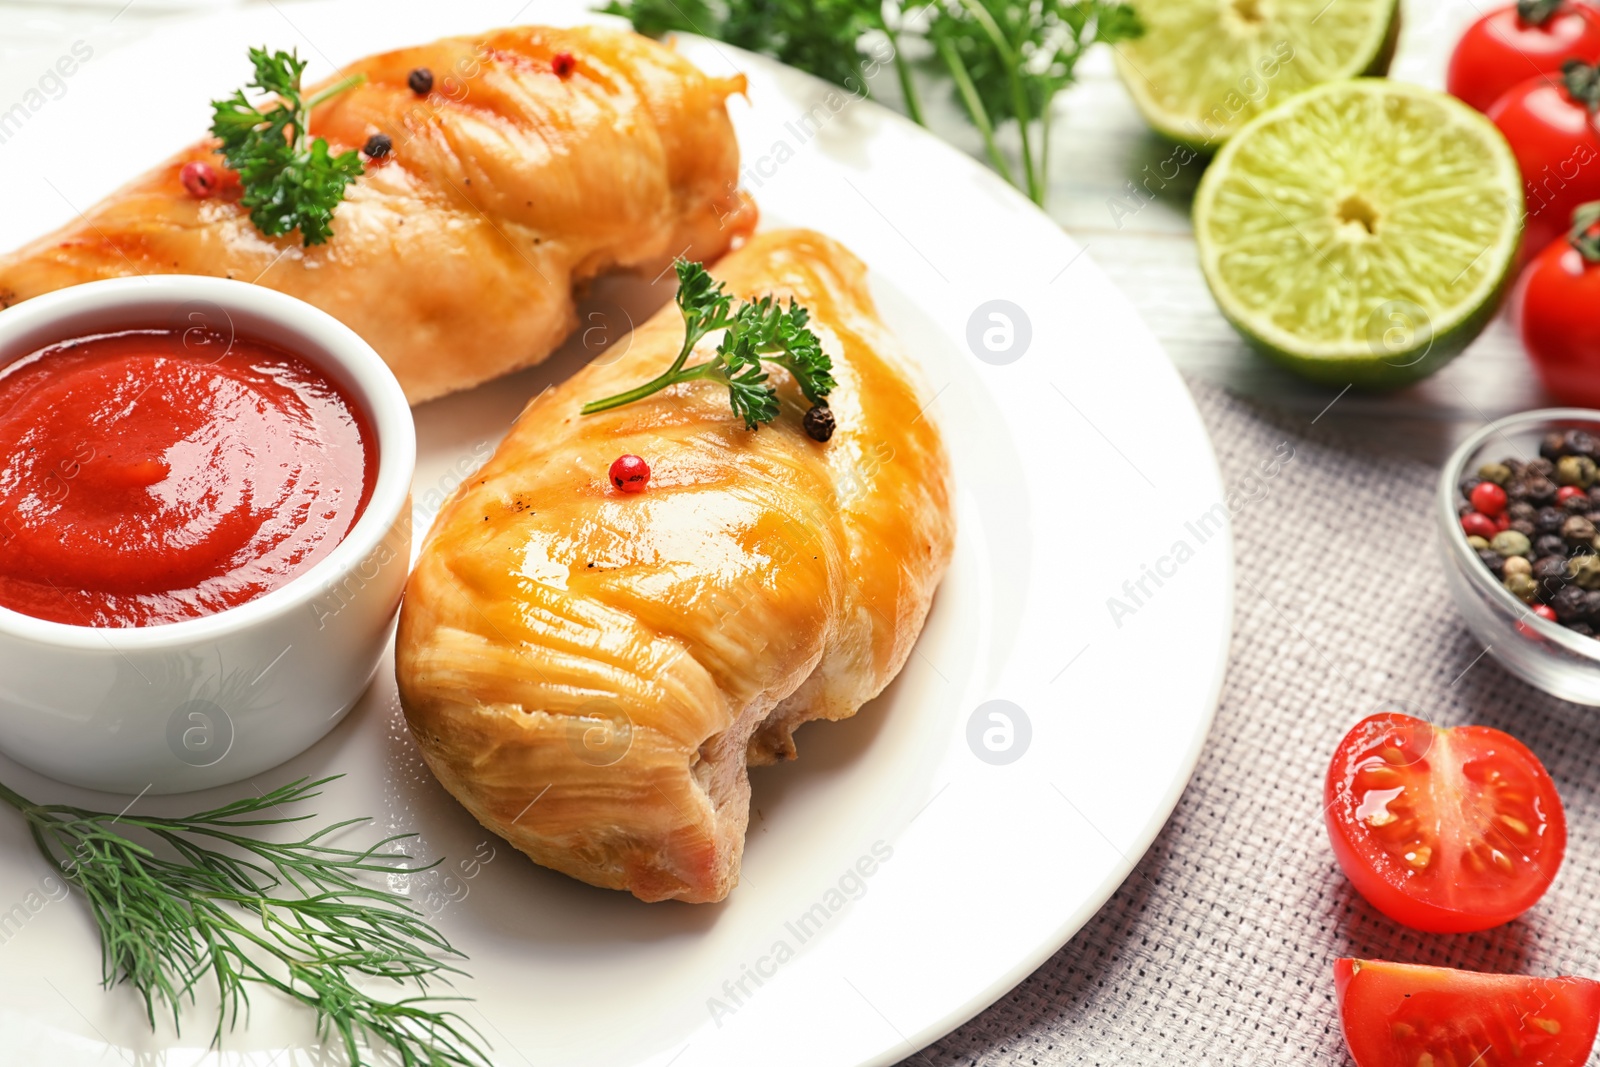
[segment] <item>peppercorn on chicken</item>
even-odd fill
[[[782,406],[772,423],[751,431],[731,409],[725,383],[690,381],[598,415],[580,415],[581,405],[649,380],[672,362],[685,337],[684,320],[671,305],[635,332],[623,358],[588,368],[531,403],[487,465],[442,510],[406,590],[395,651],[400,694],[411,731],[435,776],[482,822],[540,863],[598,886],[628,890],[644,900],[720,901],[738,882],[750,795],[747,767],[796,756],[794,729],[811,719],[846,719],[885,687],[907,660],[953,550],[949,461],[915,370],[876,315],[862,263],[834,241],[806,230],[759,234],[713,270],[741,300],[772,294],[805,306],[838,382],[828,399],[837,429],[822,443],[801,428],[806,406],[785,370],[772,371]],[[609,465],[624,453],[643,458],[651,472],[642,492],[623,492],[608,480]]]
[[[743,78],[710,78],[663,45],[631,33],[605,29],[525,27],[439,41],[354,62],[342,71],[366,80],[315,108],[308,132],[328,140],[332,152],[371,147],[363,173],[337,207],[328,243],[304,247],[299,233],[266,238],[239,204],[240,186],[210,140],[189,148],[98,204],[64,228],[0,260],[0,307],[73,284],[116,276],[187,272],[256,282],[309,301],[355,329],[389,363],[413,403],[470,386],[545,358],[576,325],[573,288],[608,269],[657,274],[676,256],[712,260],[750,232],[756,219],[753,204],[737,191],[738,151],[724,101],[743,88]],[[184,183],[180,172],[192,162],[208,163],[215,178]]]

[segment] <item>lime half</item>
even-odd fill
[[[1249,123],[1224,147],[1203,176],[1194,201],[1194,224],[1203,273],[1224,315],[1258,348],[1298,372],[1325,383],[1379,389],[1401,386],[1431,373],[1462,349],[1488,324],[1513,273],[1524,205],[1517,161],[1501,134],[1483,115],[1443,93],[1379,79],[1359,79],[1311,89]]]
[[[1142,37],[1119,43],[1115,49],[1119,71],[1146,121],[1164,135],[1206,152],[1215,150],[1250,119],[1311,86],[1365,74],[1382,74],[1387,68],[1398,29],[1397,0],[1140,0],[1136,8],[1147,30]]]

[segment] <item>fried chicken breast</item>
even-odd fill
[[[268,239],[253,226],[213,142],[201,142],[120,190],[60,230],[0,260],[0,307],[81,282],[133,274],[191,273],[251,281],[294,295],[331,313],[366,339],[390,365],[413,403],[476,384],[544,359],[575,326],[573,288],[605,271],[623,269],[654,275],[679,255],[702,260],[718,257],[754,227],[754,206],[737,191],[738,149],[724,104],[744,80],[708,77],[669,48],[635,34],[606,29],[522,27],[438,42],[357,61],[341,72],[367,79],[314,110],[310,133],[327,139],[333,152],[363,148],[376,133],[391,139],[389,153],[370,161],[336,212],[329,242],[304,248],[298,233]],[[223,177],[215,196],[196,198],[179,179],[185,163],[210,162]],[[429,92],[414,91],[411,75],[422,70],[432,78]]]
[[[778,419],[752,432],[730,411],[728,389],[708,381],[686,382],[624,407],[584,417],[579,407],[648,380],[671,363],[684,338],[683,318],[673,304],[638,329],[621,359],[588,368],[531,403],[489,462],[442,510],[405,592],[396,650],[399,690],[411,730],[435,776],[482,822],[540,863],[598,886],[628,890],[644,900],[718,901],[738,882],[751,791],[746,767],[796,756],[794,729],[811,720],[848,718],[889,683],[909,657],[953,548],[949,461],[917,372],[877,316],[861,262],[833,240],[805,230],[759,234],[713,270],[741,300],[771,294],[806,306],[839,385],[828,399],[838,427],[829,442],[813,441],[801,427],[806,406],[785,370],[772,371],[783,405]],[[641,493],[621,493],[607,480],[610,463],[627,452],[646,458],[653,475]]]

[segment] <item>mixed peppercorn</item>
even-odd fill
[[[1526,461],[1509,458],[1483,466],[1460,482],[1459,523],[1479,558],[1503,585],[1536,613],[1591,638],[1600,630],[1600,540],[1595,523],[1600,517],[1600,437],[1577,429],[1549,433],[1541,442],[1539,458]]]

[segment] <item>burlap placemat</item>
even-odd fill
[[[1600,713],[1545,696],[1505,673],[1462,626],[1443,584],[1429,515],[1435,468],[1363,452],[1308,422],[1259,409],[1191,380],[1225,480],[1231,487],[1285,439],[1297,450],[1263,500],[1244,509],[1234,524],[1237,573],[1235,634],[1220,708],[1198,768],[1167,826],[1124,885],[1068,946],[982,1015],[904,1063],[927,1065],[1184,1065],[1188,1067],[1348,1063],[1336,1017],[1330,964],[1347,955],[1495,971],[1600,976],[1600,759]],[[1350,889],[1332,857],[1321,818],[1321,790],[1330,755],[1349,726],[1375,710],[1396,705],[1446,724],[1478,722],[1506,730],[1528,744],[1550,770],[1566,804],[1570,841],[1565,866],[1545,899],[1523,919],[1484,934],[1449,936],[1418,934],[1383,918]]]

